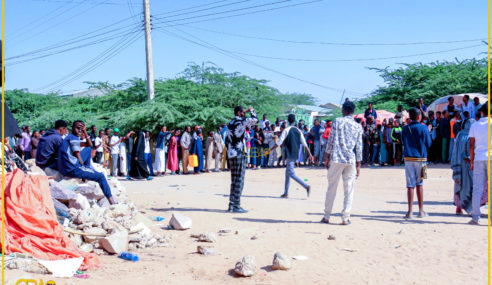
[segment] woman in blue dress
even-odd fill
[[[201,130],[197,130],[196,135],[197,133],[197,136],[194,143],[193,150],[193,154],[197,155],[198,159],[198,166],[194,168],[195,175],[205,171],[203,170],[204,166],[204,160],[203,145],[202,140],[203,142],[202,136],[202,132]]]

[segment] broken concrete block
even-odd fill
[[[105,250],[110,253],[117,254],[127,250],[128,248],[129,236],[127,231],[118,231],[106,237],[99,239],[99,245]]]
[[[292,265],[289,257],[279,252],[276,252],[274,256],[272,268],[274,270],[286,270],[290,269]]]
[[[94,250],[94,246],[92,244],[86,243],[84,244],[79,247],[80,249],[81,250],[85,252],[92,252]]]
[[[256,272],[256,267],[255,260],[254,256],[244,256],[241,261],[237,262],[234,270],[236,274],[240,276],[247,277],[253,276]]]
[[[76,199],[72,200],[69,201],[69,207],[81,210],[86,210],[90,208],[90,204],[86,197],[80,194],[76,194]]]
[[[101,199],[96,203],[102,208],[109,208],[110,206],[110,204],[107,198],[103,198]]]
[[[75,190],[75,192],[77,192],[81,194],[87,198],[88,199],[99,200],[105,197],[102,191],[97,183],[96,184],[92,183],[87,183],[83,184],[80,184]]]
[[[53,180],[51,180],[50,183],[50,190],[52,198],[58,200],[63,203],[67,203],[71,200],[75,200],[77,198],[77,194],[70,190],[69,190],[63,186],[64,185],[60,183]]]
[[[179,230],[185,230],[191,228],[192,224],[192,222],[191,218],[188,217],[178,213],[173,213],[169,223],[174,229]]]
[[[63,175],[62,175],[56,170],[49,168],[45,168],[44,170],[45,174],[49,177],[55,177],[55,181],[59,182],[60,181],[63,179]]]
[[[217,241],[216,235],[213,233],[210,232],[205,234],[200,234],[198,237],[198,241],[203,242],[208,242],[213,243]]]
[[[86,243],[91,243],[98,240],[100,237],[101,239],[101,235],[106,235],[106,231],[100,228],[86,228],[88,229],[84,229],[84,233],[90,234],[94,234],[92,235],[84,235],[83,238]]]
[[[109,215],[113,218],[122,217],[126,217],[130,215],[131,211],[130,207],[128,205],[124,204],[114,204],[116,205],[111,205],[109,208]]]

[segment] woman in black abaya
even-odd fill
[[[153,180],[149,173],[145,159],[145,139],[144,132],[141,130],[139,130],[133,148],[131,156],[131,168],[129,174],[131,178]]]

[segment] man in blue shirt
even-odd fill
[[[427,216],[423,208],[423,182],[425,171],[425,165],[427,161],[427,149],[431,147],[432,141],[430,133],[427,126],[420,123],[422,116],[420,110],[416,108],[412,108],[409,112],[409,116],[412,121],[409,125],[405,126],[402,131],[402,140],[404,153],[406,182],[408,203],[408,212],[404,217],[410,220],[413,216],[412,207],[413,206],[414,188],[416,188],[419,207],[419,213],[418,217],[422,218]]]
[[[419,98],[418,103],[419,103],[417,108],[419,109],[422,115],[426,115],[425,114],[427,111],[427,107],[424,103],[424,102],[423,98]]]
[[[366,109],[364,113],[364,117],[366,120],[368,116],[372,116],[375,121],[377,118],[377,114],[374,108],[373,109],[373,104],[374,103],[370,102],[368,104],[368,109]]]
[[[35,159],[36,165],[44,170],[44,169],[48,167],[55,170],[58,169],[57,161],[58,159],[58,153],[59,147],[63,140],[62,136],[66,133],[67,128],[67,124],[64,120],[59,120],[55,122],[55,128],[46,132],[39,141]]]
[[[310,133],[312,135],[314,144],[314,155],[313,153],[314,160],[313,164],[314,162],[318,167],[319,165],[319,159],[321,148],[321,140],[320,142],[321,136],[320,130],[321,128],[320,123],[318,119],[315,119],[314,124],[315,125],[311,128]]]
[[[111,193],[111,190],[104,175],[103,174],[92,169],[90,165],[91,161],[91,151],[92,143],[86,129],[86,124],[82,121],[75,121],[72,126],[72,133],[67,136],[62,142],[59,148],[58,159],[58,169],[62,175],[70,177],[89,180],[97,182],[111,205],[116,203]]]

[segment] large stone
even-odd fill
[[[135,225],[131,227],[130,228],[130,232],[133,233],[139,233],[144,236],[150,237],[152,233],[152,232],[149,227],[148,227],[144,224],[141,222],[140,222]]]
[[[110,217],[114,218],[121,217],[125,217],[130,216],[131,212],[131,211],[130,207],[126,204],[114,204],[116,205],[111,205],[109,208],[109,213]]]
[[[98,240],[99,239],[104,235],[106,235],[106,231],[104,229],[98,228],[86,228],[88,229],[84,229],[84,233],[88,234],[90,235],[84,235],[83,238],[86,243],[91,243]]]
[[[48,274],[49,272],[47,269],[36,260],[32,258],[12,258],[14,259],[7,260],[5,263],[5,267],[9,269],[18,269],[26,272],[38,274]]]
[[[53,180],[51,180],[50,183],[50,190],[52,198],[60,201],[64,203],[68,203],[71,200],[76,200],[77,196],[78,195],[74,192],[66,188],[60,183]]]
[[[76,199],[72,200],[69,201],[69,207],[81,210],[86,210],[90,208],[90,204],[86,197],[80,194],[76,194]]]
[[[90,211],[86,211],[85,209],[85,211],[81,211],[77,213],[75,217],[72,219],[73,223],[77,225],[88,224],[90,223],[91,224],[93,223],[94,219],[93,215],[91,215]]]
[[[86,243],[84,244],[79,247],[80,249],[81,250],[85,252],[92,252],[94,250],[94,246],[92,244]]]
[[[118,231],[106,237],[99,239],[99,245],[105,250],[110,253],[117,254],[128,250],[128,248],[129,236],[127,231]]]
[[[56,170],[52,169],[47,167],[47,168],[44,169],[45,174],[49,177],[54,177],[55,181],[59,182],[60,181],[63,179],[63,175]]]
[[[97,203],[101,208],[109,208],[110,206],[110,204],[107,198],[103,197],[105,198],[100,199]]]
[[[238,275],[240,276],[247,277],[253,276],[256,272],[256,267],[255,260],[254,256],[244,256],[241,261],[237,262],[235,266],[234,272]]]
[[[290,269],[292,265],[289,257],[279,252],[276,252],[274,256],[272,268],[274,270],[286,270]]]
[[[169,223],[174,229],[179,230],[185,230],[191,228],[192,224],[192,222],[191,218],[188,217],[178,213],[173,213]]]
[[[102,191],[97,183],[84,183],[86,184],[81,184],[76,188],[75,192],[77,192],[81,194],[87,198],[88,199],[99,200],[105,197]]]

